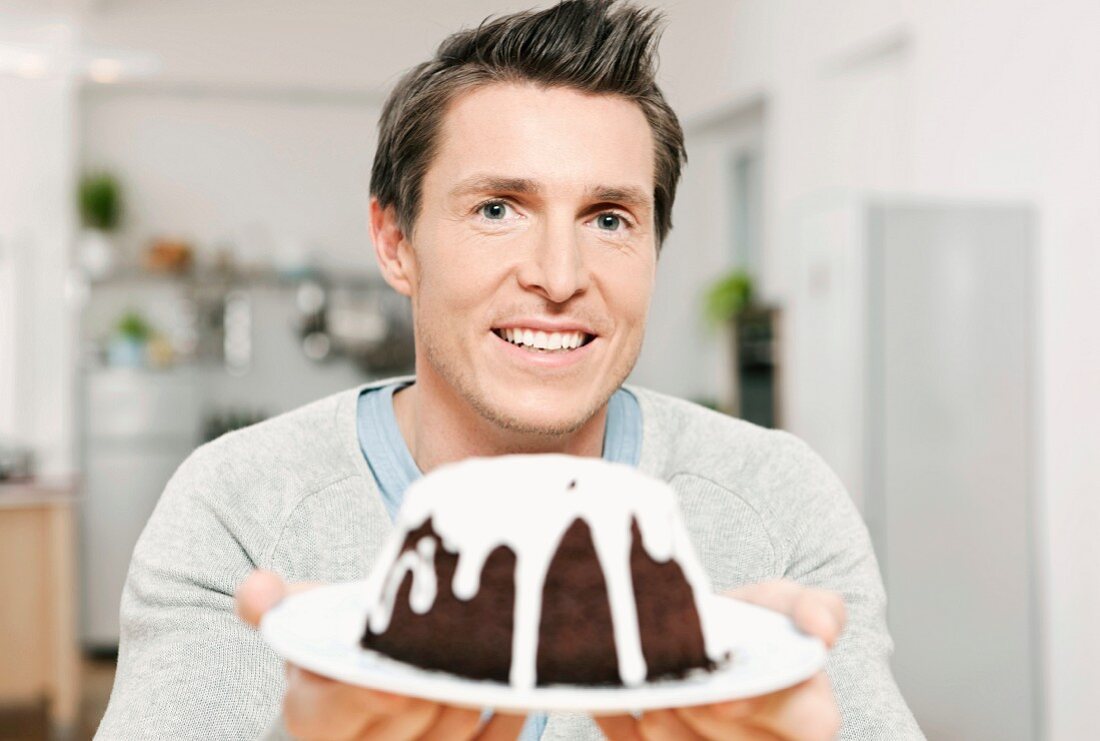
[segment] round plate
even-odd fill
[[[714,596],[708,609],[713,610],[721,633],[718,640],[730,650],[733,659],[712,671],[697,670],[686,677],[649,682],[634,688],[555,685],[522,690],[503,683],[471,679],[412,666],[360,647],[358,641],[364,631],[367,607],[365,581],[319,587],[287,598],[265,615],[260,626],[263,637],[283,658],[309,670],[343,682],[465,707],[488,708],[519,713],[535,712],[578,711],[598,715],[695,705],[755,696],[789,687],[812,676],[824,666],[826,651],[822,642],[798,631],[787,618],[778,613],[729,598]]]

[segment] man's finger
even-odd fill
[[[500,714],[495,714],[476,737],[477,741],[514,741],[519,735],[527,718],[523,716]]]
[[[404,698],[407,702],[399,713],[384,716],[369,724],[359,738],[371,741],[413,741],[428,731],[442,712],[443,706],[426,700],[409,698]]]
[[[598,716],[593,718],[609,741],[644,741],[638,728],[636,719],[629,715],[616,715],[612,716]]]
[[[251,626],[258,627],[262,616],[284,598],[287,593],[286,585],[280,577],[272,572],[266,571],[253,571],[238,587],[235,594],[235,605],[238,616]]]
[[[750,585],[728,592],[729,596],[786,614],[802,631],[819,638],[831,647],[839,637],[846,620],[846,613],[842,597],[834,592],[800,585],[787,579]]]
[[[806,633],[821,638],[830,649],[834,646],[844,628],[846,621],[846,612],[843,600],[838,594],[827,590],[809,589],[796,598],[791,617],[796,626]]]
[[[730,718],[715,711],[714,706],[698,706],[681,708],[676,710],[682,719],[704,738],[725,741],[779,741],[779,737],[769,731],[764,730],[748,725],[743,721]]]
[[[255,570],[238,587],[235,594],[235,608],[239,617],[253,627],[258,627],[264,614],[288,595],[314,588],[317,584],[305,582],[287,585],[275,572]]]
[[[366,727],[382,718],[399,714],[411,703],[409,698],[337,682],[292,665],[287,666],[287,689],[283,706],[284,720],[288,731],[296,737],[306,739],[335,739],[355,737]]]
[[[810,679],[794,687],[740,703],[729,703],[712,706],[716,715],[730,717],[733,725],[743,724],[769,732],[782,739],[798,739],[802,741],[827,741],[834,739],[839,729],[840,717],[828,678],[824,673],[819,673]]]
[[[481,721],[481,715],[479,711],[449,706],[445,706],[436,718],[432,726],[420,737],[419,741],[464,741],[474,738],[478,731]]]
[[[657,710],[644,713],[638,721],[638,726],[641,736],[646,741],[706,741],[706,739],[689,726],[681,717],[671,710]]]

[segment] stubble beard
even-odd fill
[[[612,374],[614,380],[596,400],[573,419],[556,423],[539,423],[517,417],[491,404],[487,396],[467,369],[451,361],[451,356],[445,352],[440,352],[431,332],[418,325],[416,334],[423,339],[419,349],[423,350],[425,360],[442,380],[447,384],[484,419],[500,429],[522,435],[545,438],[558,438],[575,433],[591,420],[605,405],[630,374],[640,353],[640,343],[623,354],[628,361],[614,367]]]

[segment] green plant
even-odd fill
[[[752,302],[753,286],[753,281],[750,275],[743,270],[737,269],[716,280],[707,290],[705,300],[705,309],[708,319],[716,325],[727,323],[737,317]]]
[[[116,332],[122,337],[126,339],[138,342],[142,342],[146,341],[151,337],[153,330],[151,326],[140,313],[134,310],[129,310],[122,315],[116,326]]]
[[[84,176],[79,183],[78,192],[78,199],[81,221],[85,227],[111,231],[118,226],[121,210],[120,186],[116,178],[108,173],[92,173]]]

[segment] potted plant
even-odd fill
[[[146,344],[153,335],[153,331],[151,326],[140,312],[132,309],[125,312],[120,318],[108,346],[108,359],[111,366],[138,368],[145,366]]]
[[[744,269],[735,269],[716,280],[707,290],[705,296],[705,315],[714,326],[725,328],[727,335],[731,364],[732,382],[729,388],[729,398],[720,405],[730,414],[739,415],[741,406],[739,374],[740,370],[739,335],[739,318],[752,306],[753,296],[753,279]]]
[[[78,185],[78,206],[82,227],[78,252],[81,265],[91,279],[104,278],[110,271],[115,262],[114,246],[110,236],[118,227],[121,214],[121,197],[119,183],[113,175],[104,172],[84,174]]]
[[[708,290],[706,296],[706,314],[715,325],[725,325],[733,321],[751,304],[753,297],[753,281],[750,275],[744,270],[736,269],[714,282]]]

